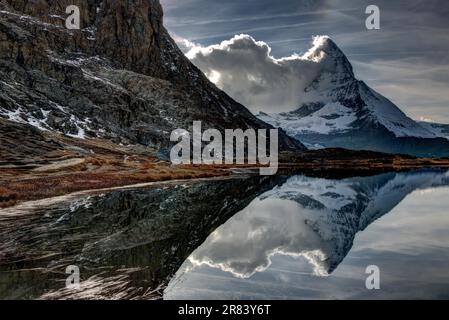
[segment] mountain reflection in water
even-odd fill
[[[211,234],[208,238],[186,261],[166,290],[165,298],[196,299],[276,299],[347,298],[383,298],[387,296],[395,298],[434,298],[449,297],[449,272],[446,267],[449,260],[449,216],[447,212],[449,189],[443,189],[442,193],[446,198],[437,197],[433,202],[440,205],[425,208],[441,217],[436,217],[420,208],[412,215],[406,213],[398,219],[387,222],[388,232],[379,228],[363,249],[359,248],[357,254],[336,278],[329,277],[347,256],[353,246],[355,236],[377,220],[393,210],[404,198],[416,190],[424,190],[428,198],[432,188],[449,185],[449,174],[432,170],[408,173],[390,173],[369,177],[359,177],[337,180],[296,176],[291,177],[283,184],[259,196],[248,206]],[[383,279],[386,290],[372,293],[365,286],[365,268],[371,264],[386,266],[385,260],[394,261],[393,267],[410,271],[412,278],[406,279],[407,272],[401,274],[403,282],[398,283],[397,279],[388,279],[388,271]],[[428,244],[421,242],[415,247],[420,238],[404,232],[401,223],[412,229],[425,229],[426,225],[432,226],[421,238],[436,238]],[[398,246],[409,251],[395,255],[396,246],[388,242],[384,248],[373,248],[372,244],[382,237],[407,245]],[[404,258],[418,264],[414,270],[404,262]],[[412,284],[417,277],[423,278],[420,283]],[[439,266],[432,265],[434,260]],[[404,224],[401,220],[409,220]]]
[[[389,212],[414,190],[449,185],[449,177],[446,172],[426,170],[406,173],[388,173],[375,176],[340,179],[326,179],[301,176],[281,177],[241,177],[190,182],[184,184],[168,183],[141,189],[112,191],[104,194],[92,194],[88,197],[76,198],[67,197],[53,203],[46,201],[0,210],[0,298],[78,299],[159,298],[164,294],[168,298],[197,298],[199,290],[206,286],[201,277],[230,275],[225,280],[231,284],[216,291],[216,298],[225,297],[224,290],[235,290],[231,281],[251,281],[273,268],[278,257],[293,257],[289,270],[301,264],[309,265],[315,278],[322,278],[334,272],[351,250],[356,233],[365,229],[377,219]],[[81,271],[81,290],[65,289],[65,268],[69,265],[79,266]],[[183,281],[192,287],[183,288]],[[282,296],[288,298],[290,293],[286,292]]]

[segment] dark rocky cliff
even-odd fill
[[[137,143],[157,147],[167,147],[171,130],[178,128],[190,129],[193,120],[201,120],[204,128],[212,127],[222,130],[226,128],[271,128],[271,126],[256,118],[245,108],[216,87],[193,65],[184,56],[163,26],[163,13],[159,0],[102,0],[52,1],[0,0],[0,117],[27,126],[31,125],[42,131],[55,131],[75,137],[94,137],[110,139],[123,143]],[[69,30],[65,28],[66,6],[74,4],[80,7],[81,30]],[[280,141],[281,150],[304,150],[303,145],[281,132]]]

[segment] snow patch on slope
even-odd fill
[[[48,131],[50,128],[46,122],[48,118],[49,111],[44,111],[46,110],[41,109],[41,113],[43,114],[44,118],[40,119],[29,113],[27,113],[20,107],[13,111],[5,109],[0,107],[0,117],[5,118],[11,121],[23,124],[27,124],[37,128],[42,131]]]
[[[51,110],[40,109],[41,117],[37,117],[34,113],[24,111],[22,107],[18,106],[16,110],[8,110],[4,108],[0,107],[0,117],[16,123],[25,124],[30,125],[42,131],[52,131],[50,130],[60,131],[53,128],[47,123]],[[64,133],[65,135],[76,138],[82,139],[86,139],[86,130],[91,130],[88,125],[93,122],[89,118],[80,119],[74,115],[71,115],[69,121],[76,129],[76,133]],[[54,106],[65,113],[64,108],[57,104]]]
[[[295,136],[295,135],[305,133],[313,133],[326,134],[340,132],[344,132],[351,129],[351,125],[357,118],[355,112],[351,109],[344,106],[338,102],[329,103],[319,110],[305,117],[295,117],[292,113],[272,114],[268,114],[262,113],[258,115],[258,118],[276,127],[279,127],[285,130],[287,134]]]

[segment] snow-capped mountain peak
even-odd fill
[[[340,73],[345,74],[349,76],[354,77],[353,69],[352,66],[347,58],[337,45],[327,36],[316,36],[313,40],[313,44],[311,49],[303,55],[303,59],[309,60],[320,64],[323,72],[336,73]]]
[[[258,117],[276,127],[282,128],[290,135],[295,137],[307,145],[317,147],[341,147],[353,149],[364,149],[395,153],[405,153],[422,156],[436,156],[449,155],[449,143],[444,135],[437,134],[438,130],[432,130],[410,118],[392,102],[355,77],[351,63],[334,42],[328,36],[319,36],[314,38],[312,48],[301,58],[317,65],[315,78],[310,79],[310,84],[298,92],[301,96],[302,104],[294,111],[274,114],[260,113]]]

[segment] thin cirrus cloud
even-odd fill
[[[184,39],[189,40],[204,49],[221,43],[243,33],[249,34],[255,39],[264,41],[271,48],[270,55],[276,60],[309,50],[312,36],[319,34],[328,34],[348,57],[354,67],[357,77],[393,101],[413,119],[430,118],[436,121],[449,123],[449,79],[444,74],[449,65],[449,19],[449,2],[442,0],[400,0],[396,1],[382,0],[375,1],[381,11],[381,30],[369,31],[365,28],[365,8],[372,2],[367,0],[286,0],[275,2],[266,0],[250,1],[231,0],[226,2],[215,0],[161,0],[165,13],[165,24],[185,52],[192,48],[192,43],[186,47]],[[295,108],[293,97],[294,92],[274,91],[271,95],[279,99],[279,105],[285,110],[291,102]],[[245,104],[248,99],[234,94],[238,88],[223,87],[223,89]],[[247,64],[234,59],[233,70],[238,69],[243,73],[247,68]],[[206,59],[202,59],[199,67],[205,71],[216,68],[215,64],[206,65]],[[274,67],[265,61],[259,67],[264,66],[268,69],[259,72],[266,75]],[[269,96],[263,104],[256,95],[256,102],[262,106],[262,110],[272,102]],[[218,73],[214,71],[212,80],[218,81]],[[265,83],[267,88],[276,87],[275,83]],[[245,94],[241,83],[239,83],[241,96]],[[222,69],[221,76],[226,77],[227,71]],[[210,63],[218,63],[213,59],[208,59]]]
[[[171,27],[183,27],[195,25],[205,25],[223,23],[241,22],[256,21],[277,19],[284,18],[297,18],[307,16],[311,16],[331,13],[335,13],[335,11],[327,10],[318,10],[316,11],[305,12],[295,13],[277,14],[271,15],[265,15],[249,17],[245,17],[224,19],[202,20],[181,20],[175,19],[170,23]],[[341,12],[348,12],[358,10],[354,8],[348,8],[339,10]]]

